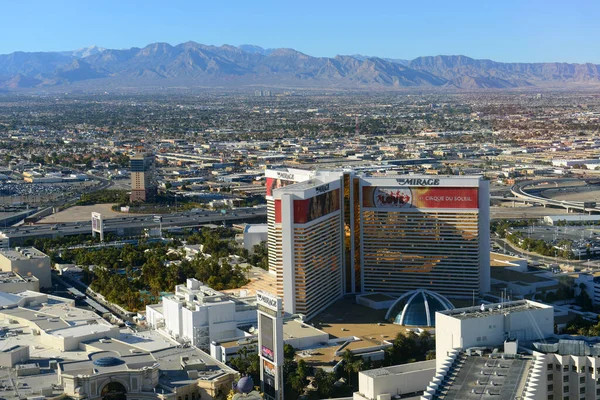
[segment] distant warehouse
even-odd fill
[[[552,159],[552,165],[556,167],[569,167],[580,166],[584,165],[589,169],[594,169],[589,166],[600,166],[600,159]]]

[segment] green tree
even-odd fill
[[[295,356],[295,350],[293,346],[289,344],[284,344],[283,350],[284,354],[284,359],[287,360],[293,360]]]
[[[230,360],[229,363],[230,365],[242,374],[251,376],[254,382],[259,382],[260,378],[259,374],[260,372],[260,361],[256,346],[242,346],[238,351],[238,356]]]
[[[335,374],[326,372],[320,368],[317,368],[314,374],[313,386],[316,386],[318,395],[320,399],[326,398],[330,398],[333,396],[335,389],[334,385],[337,380]]]

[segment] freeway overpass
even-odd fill
[[[596,213],[600,212],[600,208],[594,207],[585,207],[583,202],[555,200],[532,194],[527,192],[526,189],[534,186],[549,185],[546,187],[551,187],[550,185],[557,187],[562,183],[573,182],[581,182],[581,179],[565,178],[561,178],[557,179],[550,179],[527,181],[518,182],[510,188],[512,195],[528,203],[535,204],[539,204],[545,207],[549,206],[554,207],[565,208],[569,212],[573,210],[591,213]]]
[[[253,223],[266,223],[266,207],[251,207],[229,210],[225,213],[205,210],[193,211],[161,215],[162,222],[155,221],[153,215],[131,216],[103,220],[104,233],[113,233],[123,236],[134,236],[142,234],[145,229],[168,228],[195,228],[210,224],[231,224],[244,222]],[[21,245],[28,239],[51,238],[74,235],[91,234],[91,219],[90,221],[53,224],[41,224],[6,228],[0,232],[8,237],[10,247]]]

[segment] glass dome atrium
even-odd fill
[[[431,327],[435,326],[435,312],[453,309],[454,307],[450,301],[440,294],[424,289],[418,289],[404,294],[388,309],[385,319],[395,324],[411,326],[426,326]]]
[[[97,366],[104,367],[108,367],[120,365],[124,363],[124,361],[120,359],[115,357],[109,356],[110,357],[105,357],[99,358],[93,361],[93,364]]]

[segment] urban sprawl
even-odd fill
[[[600,97],[593,92],[385,92],[377,93],[260,88],[252,92],[140,95],[48,93],[0,95],[0,397],[6,399],[161,399],[165,400],[248,399],[597,399],[600,394]]]

